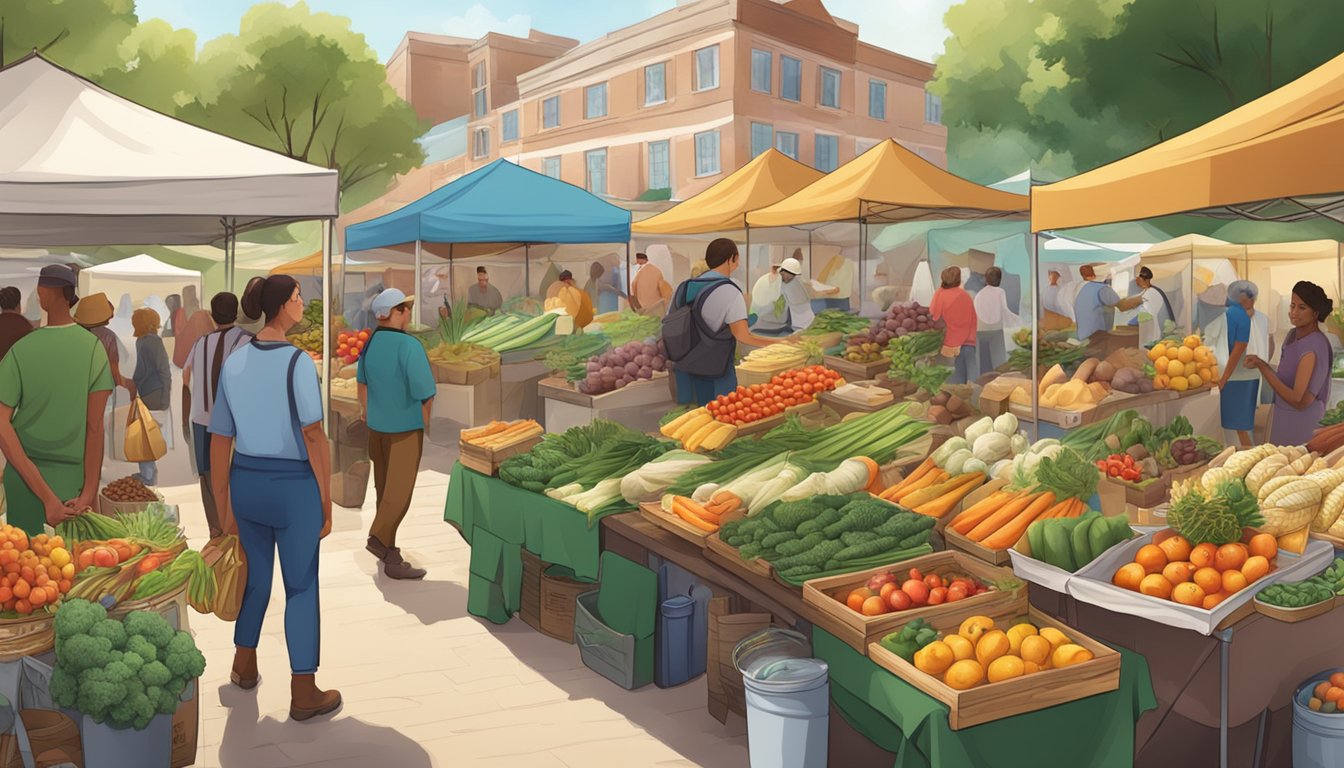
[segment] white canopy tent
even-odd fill
[[[122,295],[129,295],[134,306],[141,306],[149,296],[165,297],[180,292],[184,286],[191,285],[196,287],[198,296],[202,295],[201,272],[173,266],[144,254],[80,270],[80,296],[98,292],[106,293],[111,301],[117,302]]]

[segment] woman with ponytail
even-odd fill
[[[1330,390],[1330,378],[1333,365],[1333,349],[1319,325],[1333,312],[1333,303],[1322,288],[1308,281],[1300,281],[1294,286],[1289,307],[1289,319],[1292,326],[1285,340],[1277,373],[1267,361],[1255,355],[1247,355],[1246,367],[1258,369],[1275,395],[1269,439],[1272,445],[1303,445],[1311,438],[1324,414]]]
[[[250,280],[241,299],[246,315],[264,318],[265,326],[251,343],[235,351],[224,364],[212,413],[210,459],[213,491],[226,532],[237,532],[246,557],[248,572],[241,609],[235,627],[236,652],[231,678],[235,685],[251,690],[259,681],[256,650],[270,595],[277,548],[286,593],[285,632],[292,670],[290,718],[300,721],[335,711],[341,704],[340,692],[319,690],[314,680],[319,661],[318,543],[331,530],[330,455],[322,424],[323,411],[317,372],[311,357],[288,342],[285,334],[302,319],[304,304],[296,280],[284,274]]]

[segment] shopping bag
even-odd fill
[[[131,407],[124,442],[124,452],[128,462],[146,462],[157,461],[167,454],[167,444],[157,422],[143,402],[137,397]]]
[[[246,560],[238,538],[232,535],[223,535],[213,539],[202,548],[202,557],[215,574],[216,586],[215,596],[208,604],[195,600],[191,601],[192,607],[200,613],[213,613],[222,620],[235,622],[240,611],[247,575]]]

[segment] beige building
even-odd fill
[[[502,157],[618,201],[681,200],[700,192],[771,146],[822,170],[830,171],[890,136],[939,166],[946,166],[946,129],[941,125],[939,101],[924,89],[933,74],[933,65],[861,42],[858,25],[830,16],[821,0],[682,0],[676,8],[586,44],[533,31],[527,39],[492,33],[475,42],[410,32],[389,62],[387,71],[395,89],[452,141],[439,143],[424,168],[406,176],[386,197],[346,217],[345,225],[383,214],[463,174]]]

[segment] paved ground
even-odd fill
[[[419,583],[388,582],[362,547],[371,515],[372,491],[363,511],[337,510],[334,533],[324,542],[321,569],[323,611],[321,684],[341,688],[347,704],[334,720],[313,725],[288,721],[288,667],[282,630],[283,592],[278,575],[259,653],[263,680],[256,690],[244,693],[227,683],[232,653],[232,625],[192,612],[192,626],[209,663],[202,686],[202,727],[197,764],[208,768],[302,766],[364,768],[375,765],[409,768],[458,765],[533,768],[587,768],[649,766],[740,767],[748,764],[744,726],[739,720],[725,727],[706,714],[704,678],[676,689],[625,692],[584,667],[575,647],[543,636],[516,620],[503,627],[465,615],[468,547],[441,518],[448,478],[437,471],[422,472],[415,506],[401,530],[403,548],[413,560],[430,568],[429,579]],[[206,535],[196,486],[164,487],[168,500],[179,504],[193,546],[201,546]]]

